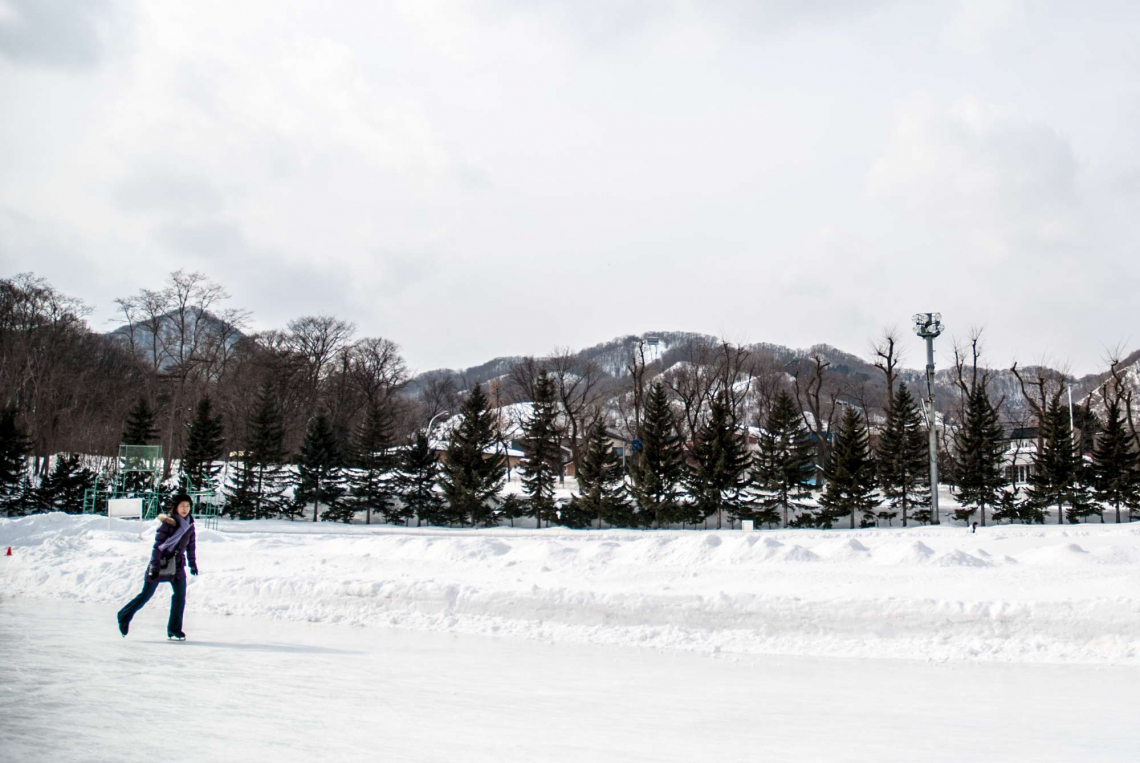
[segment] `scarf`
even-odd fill
[[[174,517],[178,524],[178,528],[173,535],[159,546],[159,550],[165,555],[163,556],[172,554],[174,550],[191,527],[190,521],[175,512]]]

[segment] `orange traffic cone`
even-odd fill
[[[10,545],[7,549],[6,556],[12,556],[12,549]]]

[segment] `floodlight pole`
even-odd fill
[[[927,348],[927,364],[926,368],[927,376],[929,419],[928,423],[931,495],[931,523],[935,525],[940,524],[939,515],[938,473],[938,452],[936,426],[934,383],[934,359],[933,346],[934,336],[928,333],[925,337]]]
[[[942,333],[941,315],[937,313],[921,313],[914,316],[916,334],[926,340],[927,350],[927,364],[926,368],[927,396],[926,404],[929,439],[929,456],[931,500],[931,524],[940,524],[939,513],[938,478],[936,418],[934,384],[934,363],[933,340]]]

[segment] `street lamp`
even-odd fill
[[[934,365],[933,342],[943,331],[940,313],[919,313],[914,316],[914,330],[917,335],[926,340],[927,352],[926,378],[927,384],[927,399],[923,410],[928,411],[927,419],[929,435],[930,483],[931,491],[931,524],[939,524],[937,446],[934,382]]]
[[[449,415],[449,410],[442,410],[432,416],[427,427],[425,438],[429,441],[429,448],[430,444],[431,432],[436,419],[442,416]]]

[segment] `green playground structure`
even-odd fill
[[[163,491],[161,476],[163,468],[162,446],[153,445],[133,445],[121,444],[119,450],[119,455],[106,475],[101,468],[95,479],[95,485],[85,490],[83,514],[107,514],[109,499],[137,498],[142,500],[142,516],[143,520],[156,518],[164,509],[164,504],[174,492],[168,494]],[[214,489],[196,489],[191,487],[184,473],[180,478],[180,491],[191,498],[196,521],[203,523],[206,529],[216,529],[221,507],[221,498]]]

